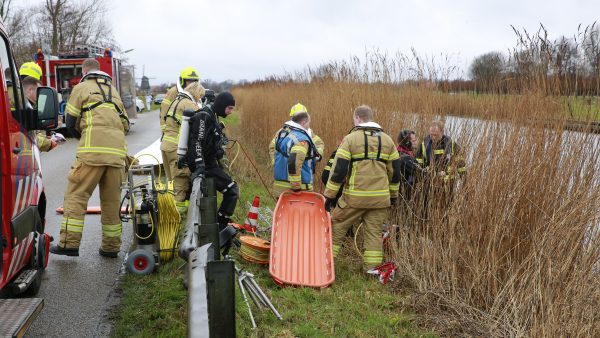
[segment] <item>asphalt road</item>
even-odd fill
[[[118,259],[104,258],[98,254],[101,238],[100,215],[86,215],[85,224],[79,257],[58,256],[51,254],[48,267],[44,274],[42,286],[38,297],[45,298],[45,305],[41,314],[27,333],[27,337],[104,337],[110,333],[110,324],[108,318],[112,309],[119,302],[119,294],[113,290],[121,273],[123,261],[132,239],[131,224],[123,224],[123,242]],[[61,216],[55,213],[55,209],[62,205],[67,182],[66,176],[75,155],[78,140],[70,140],[48,153],[43,153],[41,157],[45,190],[48,200],[46,232],[58,239]],[[158,110],[139,115],[127,138],[129,154],[132,155],[149,145],[159,137]],[[99,200],[97,188],[87,205],[99,206]]]

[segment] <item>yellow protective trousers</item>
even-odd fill
[[[102,233],[101,249],[108,252],[116,252],[120,250],[121,242],[122,226],[120,218],[121,185],[123,168],[107,166],[91,166],[75,160],[68,175],[68,183],[64,201],[64,213],[60,230],[59,246],[65,248],[79,248],[84,225],[84,219],[89,198],[97,186],[99,186],[100,194]]]
[[[383,263],[382,232],[382,225],[389,217],[389,208],[369,209],[360,209],[350,208],[347,205],[343,208],[339,206],[335,208],[332,214],[333,221],[332,228],[333,254],[335,258],[340,250],[342,241],[349,229],[354,225],[362,221],[362,229],[364,229],[364,243],[363,264],[366,271]]]

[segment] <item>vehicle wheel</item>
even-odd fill
[[[43,271],[46,268],[48,259],[48,252],[46,246],[48,245],[47,240],[47,238],[45,234],[41,234],[38,241],[37,246],[37,260],[36,264],[38,269]]]
[[[154,269],[155,265],[155,261],[153,256],[148,250],[138,249],[129,254],[126,262],[126,266],[129,272],[139,275],[146,275],[151,273]]]
[[[38,242],[33,244],[31,248],[30,258],[27,267],[31,269],[37,269],[37,274],[35,278],[28,288],[24,293],[24,295],[29,296],[35,296],[39,291],[41,286],[42,280],[42,274],[44,270],[43,267],[43,259],[41,262],[39,259],[38,250],[39,246],[37,243],[45,240],[43,236],[38,236]],[[44,254],[42,251],[42,257]]]

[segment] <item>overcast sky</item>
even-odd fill
[[[361,0],[212,0],[107,0],[110,5],[109,19],[116,39],[124,50],[134,48],[127,56],[136,67],[137,76],[141,76],[143,64],[147,76],[157,77],[150,84],[175,81],[181,68],[188,66],[196,67],[204,79],[223,80],[258,79],[273,74],[281,74],[301,69],[306,65],[317,65],[330,60],[345,59],[352,55],[362,55],[366,49],[376,48],[393,53],[397,51],[408,53],[413,46],[420,54],[435,55],[446,54],[451,56],[461,68],[466,69],[474,57],[489,51],[505,51],[515,45],[516,39],[510,25],[535,31],[541,21],[549,31],[551,38],[574,35],[580,23],[586,25],[600,19],[600,0],[511,0],[495,1],[473,0],[399,0],[395,1]],[[32,3],[42,0],[21,0]]]

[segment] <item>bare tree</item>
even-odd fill
[[[600,28],[595,21],[591,26],[586,27],[584,34],[583,45],[583,49],[585,58],[590,68],[590,70],[593,76],[600,76]]]
[[[104,0],[87,0],[76,2],[72,0],[45,0],[45,3],[37,8],[35,23],[35,29],[36,41],[50,41],[50,52],[55,55],[62,50],[70,48],[78,44],[91,44],[108,45],[114,47],[114,40],[109,26],[106,21],[106,8]]]
[[[496,85],[501,79],[505,71],[506,60],[501,52],[489,52],[474,59],[469,70],[471,76],[477,85],[476,87],[478,91],[480,90],[487,91],[497,87]]]

